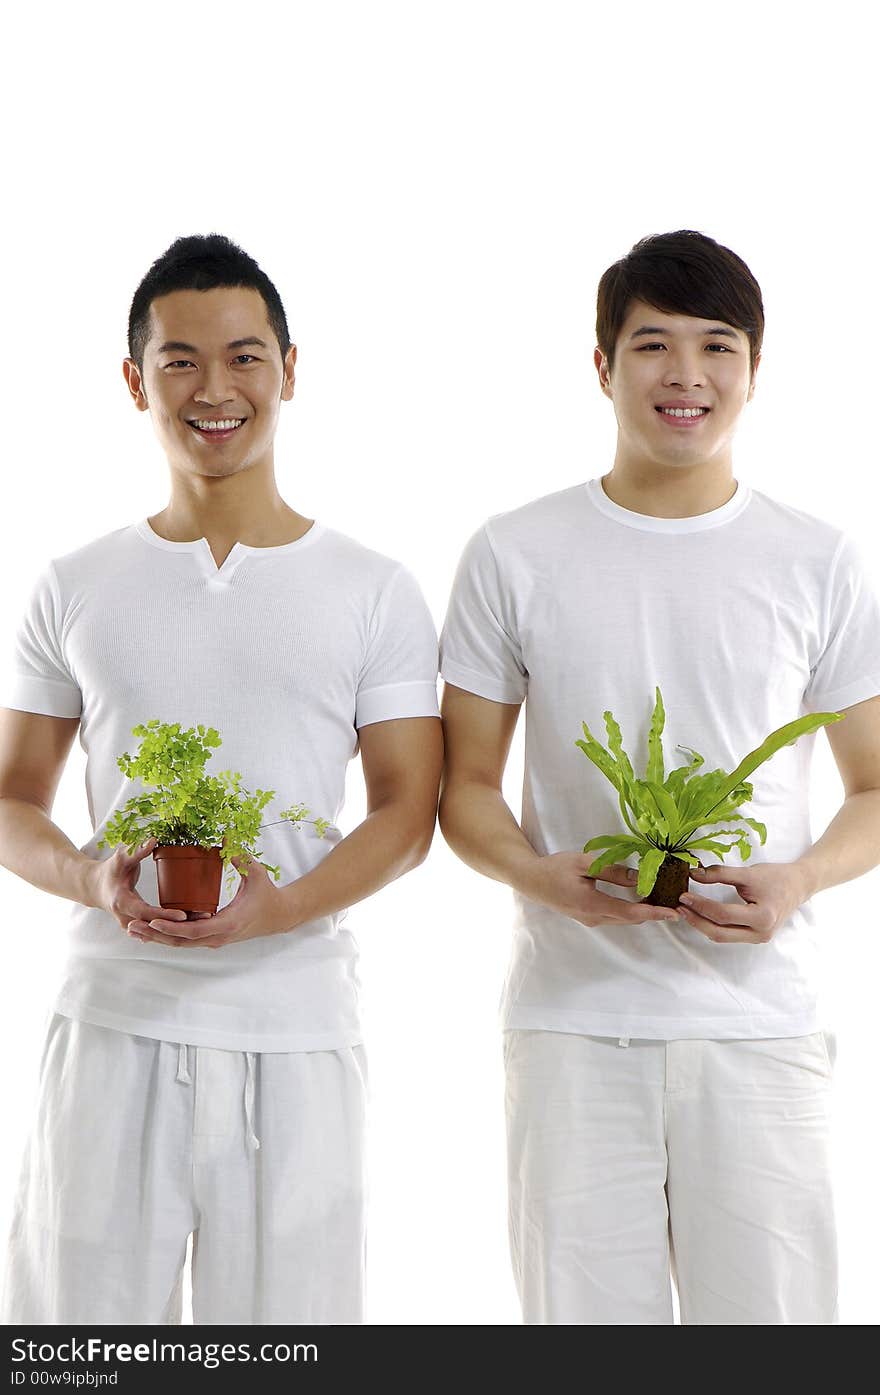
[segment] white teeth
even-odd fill
[[[660,409],[663,414],[678,417],[683,417],[687,418],[704,415],[708,409],[700,407],[691,409],[673,408],[666,408],[664,407]]]
[[[244,419],[227,419],[222,421],[204,420],[196,420],[190,423],[204,431],[217,431],[233,429],[241,424]]]

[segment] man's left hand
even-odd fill
[[[291,915],[285,897],[265,870],[256,860],[232,858],[233,865],[240,871],[242,866],[248,866],[248,876],[243,876],[234,898],[221,910],[214,914],[200,913],[198,919],[182,922],[154,918],[149,922],[134,919],[127,929],[133,938],[171,947],[219,948],[234,942],[280,933],[292,928]]]
[[[803,869],[796,863],[762,863],[750,868],[730,868],[721,864],[689,869],[691,878],[705,884],[724,883],[735,887],[742,903],[722,902],[688,891],[676,907],[686,922],[715,943],[743,942],[756,944],[768,942],[776,931],[810,895]]]

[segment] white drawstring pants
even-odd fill
[[[24,1162],[13,1222],[0,1320],[6,1324],[169,1324],[180,1323],[182,1275],[188,1236],[193,1233],[192,1289],[195,1324],[350,1324],[363,1322],[365,1057],[361,1045],[334,1051],[257,1054],[165,1043],[57,1016],[51,1018],[42,1064],[37,1116]]]
[[[829,1095],[834,1039],[823,1033],[783,1039],[647,1041],[603,1038],[535,1030],[511,1030],[504,1034],[508,1142],[510,1243],[525,1324],[671,1324],[673,1320],[670,1274],[676,1281],[682,1323],[715,1325],[828,1324],[837,1322],[836,1246],[829,1159]]]

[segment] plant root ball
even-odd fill
[[[687,890],[689,882],[689,864],[681,859],[667,854],[658,872],[654,886],[648,896],[643,899],[644,903],[657,906],[674,907],[678,905],[681,894]]]

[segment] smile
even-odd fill
[[[244,424],[245,419],[233,418],[228,418],[215,421],[210,419],[195,419],[188,422],[189,426],[204,439],[209,438],[218,441],[227,439]]]
[[[698,406],[691,408],[669,407],[656,406],[655,410],[666,423],[676,428],[694,428],[703,418],[709,414],[710,408]]]

